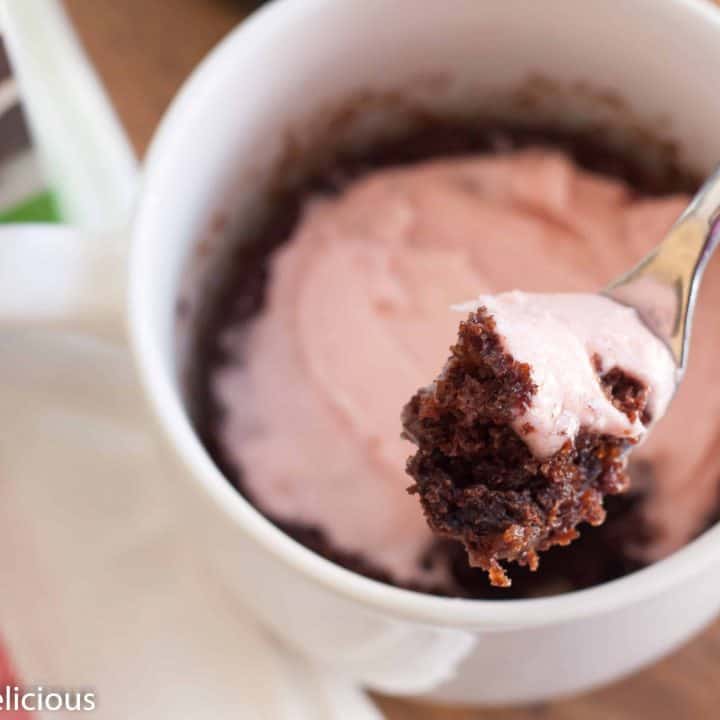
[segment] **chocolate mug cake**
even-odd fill
[[[628,493],[609,497],[584,519],[608,518],[600,527],[583,526],[581,537],[569,546],[547,550],[539,571],[514,570],[512,588],[493,588],[482,570],[470,567],[461,543],[430,532],[404,469],[414,445],[401,436],[399,413],[408,398],[437,373],[455,339],[458,317],[448,307],[469,297],[521,287],[534,292],[593,292],[649,251],[684,208],[696,181],[676,167],[659,174],[586,134],[433,119],[402,137],[360,152],[338,155],[278,200],[252,242],[242,243],[229,263],[194,335],[189,396],[197,429],[222,471],[257,508],[298,541],[339,564],[376,579],[424,592],[471,598],[529,597],[585,587],[619,577],[673,552],[703,530],[717,513],[720,461],[713,455],[717,435],[705,418],[718,416],[720,390],[712,387],[712,345],[720,340],[711,308],[720,304],[720,282],[707,281],[703,292],[717,296],[701,303],[696,322],[701,328],[688,375],[669,414],[632,457]]]

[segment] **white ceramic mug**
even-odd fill
[[[397,694],[424,694],[438,700],[468,703],[524,702],[550,698],[610,681],[663,655],[706,624],[720,608],[720,530],[717,526],[673,556],[646,569],[605,585],[556,597],[500,602],[448,599],[410,592],[369,580],[333,564],[296,543],[260,515],[222,476],[193,430],[181,398],[174,330],[181,275],[196,246],[217,231],[220,215],[229,234],[250,220],[290,135],[307,151],[336,141],[322,134],[318,116],[356,96],[397,97],[441,110],[500,107],[503,94],[539,74],[558,87],[611,89],[627,100],[635,117],[676,139],[685,163],[704,173],[720,158],[720,96],[713,84],[720,61],[720,14],[703,0],[547,0],[457,0],[421,3],[411,0],[276,0],[224,40],[191,77],[162,122],[148,155],[130,254],[127,318],[140,376],[176,464],[178,493],[187,498],[188,521],[203,529],[213,574],[285,640],[305,655],[373,688]],[[64,327],[107,328],[111,318],[126,313],[120,299],[126,271],[116,244],[92,242],[69,231],[35,227],[17,234],[5,229],[0,250],[3,321],[21,324],[53,321]],[[361,115],[364,137],[375,126],[399,119],[374,100]],[[608,107],[556,107],[559,122],[581,123]]]

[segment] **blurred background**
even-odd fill
[[[65,0],[65,4],[85,46],[108,91],[138,155],[142,156],[166,107],[183,81],[206,52],[234,26],[261,4],[245,0]],[[626,720],[641,718],[660,720],[718,717],[720,698],[720,623],[716,623],[689,645],[654,667],[611,687],[571,700],[519,710],[470,710],[429,707],[405,701],[377,698],[389,720],[526,720],[542,718],[557,720]]]

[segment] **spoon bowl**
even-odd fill
[[[658,246],[633,269],[612,283],[605,289],[604,294],[621,303],[633,307],[645,323],[668,347],[676,364],[676,382],[681,382],[687,363],[693,316],[699,288],[706,265],[720,242],[720,169],[717,169],[702,186],[689,205]]]

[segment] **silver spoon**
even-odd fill
[[[670,349],[676,364],[676,382],[680,382],[686,368],[693,315],[699,287],[704,270],[711,256],[720,243],[720,169],[717,169],[703,185],[687,208],[670,230],[661,243],[632,270],[610,284],[603,292],[606,296],[634,308],[645,323]]]

